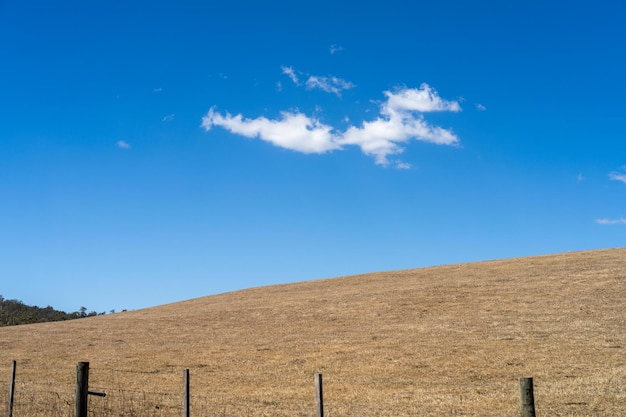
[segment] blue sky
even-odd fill
[[[233,1],[229,2],[171,1],[0,1],[0,295],[74,312],[81,306],[98,311],[135,309],[249,287],[378,271],[570,251],[624,246],[626,231],[626,77],[626,2],[618,1],[565,2],[402,2],[395,0],[362,3],[321,1],[313,3]]]

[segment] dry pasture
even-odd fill
[[[107,392],[107,398],[90,398],[90,416],[180,416],[182,369],[191,369],[192,415],[221,416],[314,415],[314,373],[323,373],[327,416],[518,416],[518,377],[534,376],[538,416],[626,416],[626,249],[610,249],[378,273],[257,288],[205,297],[152,308],[72,321],[0,328],[0,407],[6,407],[11,360],[18,360],[15,416],[71,416],[76,362],[90,361],[92,388]]]

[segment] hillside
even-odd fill
[[[313,374],[323,372],[327,415],[465,415],[516,416],[518,404],[517,379],[523,376],[534,376],[538,414],[556,416],[626,416],[626,249],[611,249],[370,274],[250,289],[140,310],[71,321],[0,328],[0,408],[5,404],[4,392],[11,359],[18,362],[18,389],[24,392],[20,409],[30,397],[42,404],[72,395],[76,361],[91,362],[91,385],[108,393],[107,399],[91,398],[96,415],[116,415],[115,407],[145,408],[138,415],[178,415],[182,368],[190,368],[195,415],[314,415]],[[60,400],[59,410],[66,414],[69,407]]]

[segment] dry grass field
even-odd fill
[[[89,360],[91,389],[108,392],[106,398],[90,397],[90,416],[180,416],[183,368],[191,369],[192,416],[235,416],[314,415],[314,373],[323,373],[326,416],[519,416],[518,377],[533,376],[538,416],[626,416],[626,249],[611,249],[379,273],[249,289],[146,309],[72,321],[0,328],[0,407],[6,407],[11,360],[17,360],[16,406],[14,416],[71,416],[76,362]]]

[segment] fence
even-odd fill
[[[160,371],[138,371],[94,369],[95,373],[128,374],[134,379],[141,377],[179,379],[180,392],[172,392],[90,385],[89,364],[82,362],[77,365],[75,375],[68,375],[63,381],[37,382],[20,379],[20,367],[14,362],[7,381],[0,379],[0,387],[7,397],[0,396],[0,404],[4,404],[8,417],[44,416],[55,417],[104,417],[121,416],[125,417],[208,416],[230,417],[243,416],[306,416],[311,417],[354,416],[437,416],[452,415],[497,417],[535,417],[534,388],[551,392],[561,391],[566,387],[540,384],[534,387],[531,378],[520,378],[518,387],[511,381],[504,396],[492,392],[501,391],[502,384],[464,383],[429,384],[427,388],[410,381],[389,381],[395,394],[384,403],[377,404],[359,398],[359,385],[380,384],[376,381],[347,381],[357,386],[355,392],[343,393],[344,402],[337,401],[338,396],[330,395],[327,401],[324,391],[333,392],[333,387],[340,385],[337,378],[325,378],[322,385],[322,374],[315,374],[315,379],[303,382],[310,385],[311,401],[277,400],[270,395],[241,396],[234,398],[194,394],[191,372],[187,369],[164,373]],[[568,394],[569,400],[559,408],[545,402],[544,414],[563,416],[585,415],[624,416],[626,393],[622,384],[600,394],[613,397],[605,404],[617,404],[613,406],[603,406],[597,401],[589,400],[599,393],[584,392],[578,384],[578,398]],[[495,411],[485,408],[477,410],[468,399],[477,395],[507,404],[507,411]],[[285,389],[299,381],[282,380]]]

